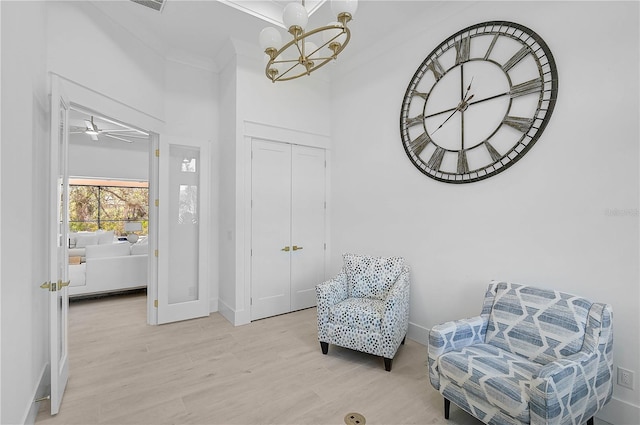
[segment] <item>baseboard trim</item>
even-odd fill
[[[410,339],[419,343],[426,347],[428,344],[428,337],[430,329],[410,322],[408,330],[407,335]]]
[[[236,310],[232,308],[222,300],[218,298],[218,312],[224,317],[231,323],[235,326],[238,326],[250,323],[251,321],[250,316],[250,312],[246,310]]]
[[[50,366],[48,362],[43,367],[41,371],[37,386],[34,390],[32,400],[24,416],[23,424],[28,425],[34,424],[39,410],[39,403],[34,402],[37,399],[42,398],[50,394]]]
[[[596,417],[611,424],[620,425],[633,425],[640,424],[640,407],[629,402],[618,399],[613,397],[609,403],[599,412],[596,415]]]

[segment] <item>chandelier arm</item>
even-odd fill
[[[336,59],[339,54],[344,50],[350,40],[350,31],[346,24],[349,21],[345,19],[342,25],[329,25],[317,28],[310,31],[299,34],[295,34],[294,38],[274,53],[269,54],[270,59],[266,66],[265,71],[266,76],[273,82],[280,81],[286,81],[298,78],[302,76],[307,75],[323,66],[332,60]],[[306,56],[303,53],[304,47],[300,48],[299,42],[304,43],[304,39],[320,32],[339,29],[340,33],[336,35],[331,39]],[[277,58],[295,44],[299,54],[299,58],[291,60],[275,60]],[[309,57],[328,45],[334,53],[333,56],[326,58],[311,58]],[[281,73],[271,67],[275,64],[285,64],[294,63],[294,65]],[[342,35],[346,36],[343,44],[333,43],[339,46],[334,49],[331,47],[331,43]],[[292,76],[286,77],[291,71],[295,69],[300,64],[302,71]],[[311,64],[309,64],[309,59],[312,59]]]

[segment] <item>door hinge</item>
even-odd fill
[[[154,301],[154,307],[157,308],[158,308],[158,301],[156,298]]]
[[[159,254],[157,248],[154,252],[154,256],[157,257],[158,257]]]
[[[160,151],[161,150],[157,149],[155,151],[155,156],[158,157],[160,156]]]
[[[159,205],[159,199],[155,199],[155,206],[158,207]]]

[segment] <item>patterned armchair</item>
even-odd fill
[[[341,272],[334,278],[316,286],[317,303],[318,336],[323,354],[327,354],[329,343],[383,357],[386,371],[391,371],[392,361],[399,346],[403,344],[408,328],[410,283],[408,266],[404,265],[404,259],[399,257],[387,258],[377,258],[361,255],[343,254],[344,266]]]
[[[428,360],[430,383],[444,396],[445,416],[448,420],[450,401],[487,424],[593,424],[593,416],[611,399],[613,388],[613,357],[612,311],[609,305],[592,302],[574,295],[515,284],[492,282],[486,293],[481,316],[449,322],[433,327],[429,336]]]

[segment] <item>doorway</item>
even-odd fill
[[[69,247],[69,295],[74,299],[102,296],[134,290],[146,289],[149,285],[149,192],[149,160],[150,142],[148,133],[77,105],[71,105],[69,113],[69,143],[68,154],[69,192]]]

